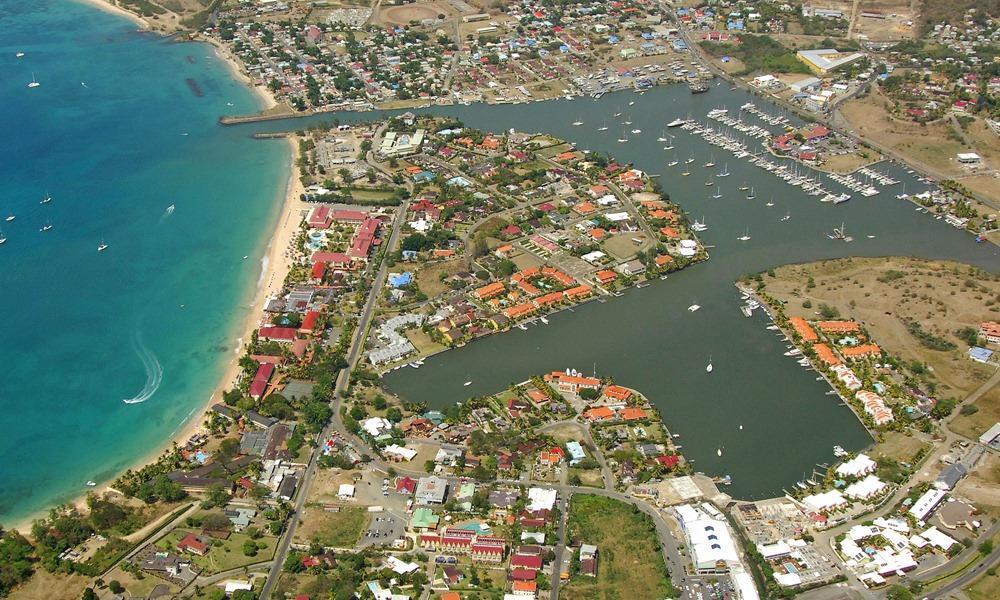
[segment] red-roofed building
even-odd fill
[[[310,334],[314,332],[321,313],[319,311],[309,310],[306,314],[298,331],[305,334]]]
[[[203,556],[208,553],[209,547],[206,543],[202,542],[200,538],[191,532],[178,543],[177,547],[180,552],[188,552],[199,556]]]
[[[295,328],[283,327],[261,327],[258,331],[258,339],[267,341],[290,342],[296,338],[297,331]]]
[[[328,229],[332,226],[333,220],[332,212],[330,207],[326,205],[319,205],[314,208],[311,213],[308,220],[309,227],[317,229]]]
[[[325,262],[320,261],[313,264],[310,280],[310,283],[318,284],[322,283],[325,273],[327,265]]]
[[[675,455],[660,455],[654,459],[656,463],[667,468],[674,468],[679,462],[679,456]]]
[[[397,480],[395,489],[397,493],[406,494],[414,494],[417,485],[417,481],[409,477],[402,477]]]
[[[352,257],[340,252],[316,251],[312,256],[313,263],[321,262],[325,263],[330,267],[337,269],[348,270],[353,270],[358,266]]]
[[[262,398],[266,392],[269,381],[275,370],[275,365],[268,363],[263,363],[259,365],[250,387],[249,394],[251,398],[258,399]]]
[[[632,391],[622,386],[616,385],[609,385],[604,390],[604,395],[610,398],[621,401],[627,401],[632,395]]]
[[[333,212],[332,217],[336,222],[341,223],[357,225],[369,218],[369,213],[364,211],[350,210],[338,210]]]
[[[537,571],[523,568],[516,568],[511,571],[510,577],[513,581],[535,581],[537,577]]]
[[[514,554],[510,560],[511,567],[518,568],[528,569],[537,571],[541,569],[543,564],[542,557],[538,555],[522,554]]]

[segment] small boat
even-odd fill
[[[468,381],[464,383],[463,386],[470,386],[472,383],[472,381]]]
[[[709,168],[713,167],[717,164],[714,161],[714,156],[712,156],[709,161],[704,164],[704,167]]]
[[[730,172],[728,170],[728,165],[727,163],[724,167],[723,171],[716,176],[721,177],[726,177],[730,176]]]
[[[690,174],[690,172],[689,171],[685,171],[680,174],[683,176],[689,176]]]
[[[710,358],[710,360],[706,367],[706,372],[708,373],[712,373],[714,369],[714,367]]]
[[[687,310],[690,312],[694,312],[700,309],[700,305],[694,304],[690,305]]]
[[[631,130],[631,133],[636,134],[641,134],[642,132],[642,130],[637,128]]]
[[[682,119],[678,118],[673,120],[665,125],[668,127],[677,127],[683,125],[686,121]]]
[[[634,105],[634,101],[631,101],[627,104],[630,106]]]
[[[746,191],[750,189],[747,185],[745,181],[738,189],[741,191]]]
[[[755,199],[756,197],[753,187],[751,187],[750,192],[746,195],[746,199],[751,200]]]
[[[717,199],[722,197],[721,191],[721,187],[717,187],[717,191],[716,192],[712,197],[712,198]]]
[[[6,243],[7,239],[5,235],[2,230],[1,228],[0,231],[0,244]]]
[[[527,327],[522,323],[521,323],[517,325],[518,328],[522,330],[527,331]]]
[[[714,185],[714,182],[710,180],[708,181],[706,181],[705,186],[708,187]]]
[[[46,224],[38,231],[42,232],[46,232],[52,229],[53,226],[50,224]]]
[[[17,58],[21,58],[25,56],[25,53],[20,51],[15,54],[16,59]]]
[[[242,258],[242,260],[246,260],[248,259],[248,255],[244,255]]]
[[[108,248],[108,246],[107,244],[102,242],[97,248],[98,252],[102,252]]]
[[[744,235],[737,238],[740,241],[749,241],[751,238],[748,229],[747,229]]]
[[[720,447],[718,450],[717,448],[717,456],[721,457],[723,453],[723,451]]]
[[[786,212],[786,215],[781,218],[780,221],[782,221],[782,222],[790,220],[790,212]]]
[[[743,424],[739,425],[739,430],[743,430],[743,425],[741,425]]]
[[[604,131],[608,130],[608,127],[605,121],[604,125],[601,126],[603,127],[598,128],[598,131]]]
[[[574,126],[579,126],[583,125],[583,123],[582,121],[578,119],[571,124]]]
[[[94,487],[97,485],[96,482],[92,481],[93,480],[89,480],[86,482],[86,486],[89,487]]]
[[[47,204],[51,202],[52,201],[52,197],[48,194],[47,194],[40,200],[39,204]]]
[[[547,318],[543,316],[538,319],[544,324],[546,325],[550,323],[549,322]]]
[[[668,165],[669,167],[675,166],[680,163],[676,160],[674,160],[668,163]]]
[[[692,156],[685,160],[685,164],[689,164],[691,163],[695,160],[693,156]]]
[[[13,222],[16,218],[17,217],[13,214],[9,214],[5,219],[6,222]]]
[[[35,78],[34,74],[32,72],[32,81],[26,86],[29,88],[36,88],[40,86],[41,85]]]

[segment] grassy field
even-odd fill
[[[569,468],[569,476],[576,475],[580,477],[581,485],[585,486],[599,488],[604,488],[603,476],[600,469],[585,469]]]
[[[968,477],[958,485],[957,492],[975,504],[980,509],[994,517],[1000,516],[1000,457],[993,453],[987,453]]]
[[[269,560],[273,556],[276,544],[275,538],[265,537],[255,540],[258,546],[267,546],[258,550],[254,556],[246,556],[243,551],[244,543],[252,538],[244,534],[232,533],[227,540],[212,540],[209,552],[204,556],[198,556],[190,555],[193,562],[201,567],[203,574],[213,574]],[[177,543],[189,533],[199,533],[180,529],[176,529],[154,544],[159,548],[176,552]]]
[[[604,599],[659,600],[671,594],[672,586],[660,550],[655,527],[650,518],[630,505],[610,498],[577,494],[571,500],[568,525],[569,539],[597,545],[599,554],[598,576],[594,578],[583,576],[574,577],[561,591],[561,597],[571,599]]]
[[[992,600],[1000,597],[1000,575],[995,570],[993,575],[987,574],[977,580],[969,587],[964,590],[971,600]]]
[[[339,512],[329,512],[318,506],[309,506],[305,510],[301,525],[296,532],[296,543],[318,543],[325,546],[343,548],[350,548],[354,546],[363,531],[368,525],[370,516],[365,508],[347,506],[341,507]]]
[[[35,573],[25,584],[18,587],[7,597],[13,600],[78,600],[89,583],[89,578],[79,575],[53,574],[42,568],[37,568]]]
[[[777,298],[787,300],[786,311],[787,315],[815,318],[821,303],[835,307],[843,318],[857,319],[863,322],[877,342],[889,352],[908,362],[918,361],[927,365],[932,374],[938,397],[964,397],[983,383],[992,373],[993,369],[970,360],[966,356],[968,345],[954,334],[962,327],[978,328],[981,321],[997,319],[1000,278],[972,271],[969,266],[949,261],[928,261],[902,257],[841,259],[798,265],[788,265],[775,270],[776,277],[763,277],[768,292]],[[955,344],[955,349],[948,351],[932,350],[921,344],[907,329],[904,319],[910,319],[920,323],[923,330]],[[807,299],[813,304],[808,308],[802,305]],[[811,277],[815,286],[808,286]]]
[[[949,428],[958,433],[970,438],[976,438],[991,427],[994,423],[1000,422],[1000,388],[995,388],[983,395],[974,405],[976,412],[970,415],[958,413],[949,424]]]
[[[450,260],[446,261],[429,263],[421,267],[415,274],[415,281],[419,290],[431,299],[450,288],[441,279],[441,275],[450,276],[464,269],[465,265],[464,261],[458,260]]]
[[[912,463],[915,457],[922,448],[930,445],[916,438],[897,432],[887,432],[884,436],[883,441],[877,444],[873,452],[875,457],[884,457],[893,459],[897,461]]]

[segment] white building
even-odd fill
[[[931,488],[920,497],[908,511],[917,521],[925,521],[941,503],[947,492],[935,488]]]
[[[693,565],[698,572],[706,572],[729,571],[729,563],[738,563],[740,559],[737,547],[731,535],[726,521],[713,506],[710,511],[707,505],[703,503],[699,505],[685,504],[676,506],[674,510],[684,531]]]
[[[862,480],[854,483],[845,489],[844,495],[850,498],[860,500],[866,500],[877,496],[883,492],[888,485],[883,482],[875,475],[869,475]]]
[[[836,474],[842,477],[850,477],[857,478],[874,472],[877,468],[876,462],[863,453],[839,465],[836,470]]]
[[[551,510],[555,504],[557,496],[557,491],[553,489],[546,489],[534,487],[529,489],[528,494],[528,503],[527,510],[531,511],[546,510]]]

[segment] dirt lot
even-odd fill
[[[450,260],[448,261],[429,263],[421,267],[415,274],[416,283],[419,289],[431,299],[450,288],[441,279],[441,275],[450,276],[464,269],[466,264],[461,260]]]
[[[1000,387],[996,387],[973,404],[978,411],[971,415],[957,414],[949,424],[949,428],[958,433],[974,439],[986,431],[994,424],[1000,421]]]
[[[321,507],[315,506],[309,506],[305,508],[303,518],[295,536],[297,543],[310,543],[315,542],[327,546],[342,548],[352,548],[359,538],[371,519],[370,515],[365,508],[354,506],[341,506],[339,512],[330,512]]]
[[[12,600],[76,600],[81,597],[84,589],[89,584],[89,578],[79,575],[53,574],[39,567],[27,583],[15,589],[8,597]]]
[[[974,123],[967,127],[966,135],[972,146],[966,146],[954,137],[954,125],[946,119],[924,125],[893,117],[886,109],[892,102],[876,90],[864,98],[852,100],[844,104],[839,110],[840,115],[847,121],[848,127],[863,138],[892,149],[922,169],[937,172],[946,177],[963,177],[970,172],[956,162],[956,153],[974,151],[984,158],[985,165],[995,167],[997,162],[997,150],[996,137],[991,133],[985,131],[983,125]],[[1000,198],[1000,181],[989,177],[971,178],[969,187],[995,198]]]
[[[874,448],[873,453],[876,458],[881,457],[891,458],[897,461],[912,463],[914,458],[920,450],[928,444],[914,437],[897,432],[888,432],[883,436],[883,440]]]
[[[938,386],[938,397],[963,397],[976,388],[992,374],[992,369],[968,359],[966,353],[968,346],[954,335],[958,329],[968,326],[977,328],[983,320],[996,320],[1000,306],[986,306],[996,302],[1000,291],[1000,278],[986,274],[972,275],[969,266],[947,261],[926,261],[908,258],[887,258],[841,259],[801,265],[788,265],[775,270],[776,278],[765,277],[768,291],[776,297],[788,300],[787,315],[815,318],[820,305],[824,303],[839,310],[842,317],[858,319],[866,325],[876,342],[891,353],[909,361],[917,360],[928,365]],[[954,351],[939,351],[926,348],[906,329],[903,319],[911,319],[920,323],[924,331],[943,338],[957,345]],[[812,304],[811,309],[801,306],[807,298]],[[807,287],[810,276],[814,279],[815,287]]]
[[[881,159],[880,155],[876,154],[874,158],[870,157],[866,158],[854,153],[846,154],[829,157],[820,167],[821,170],[830,172],[841,173],[850,173],[865,165],[875,162]]]
[[[962,496],[970,500],[978,507],[984,508],[993,514],[1000,512],[1000,458],[997,454],[987,452],[974,471],[964,481],[960,483],[956,491]]]
[[[437,19],[438,14],[444,14],[446,18],[453,16],[455,12],[447,2],[427,2],[395,6],[387,6],[380,9],[376,20],[381,23],[400,25],[406,25],[413,21],[421,21],[427,19]]]

